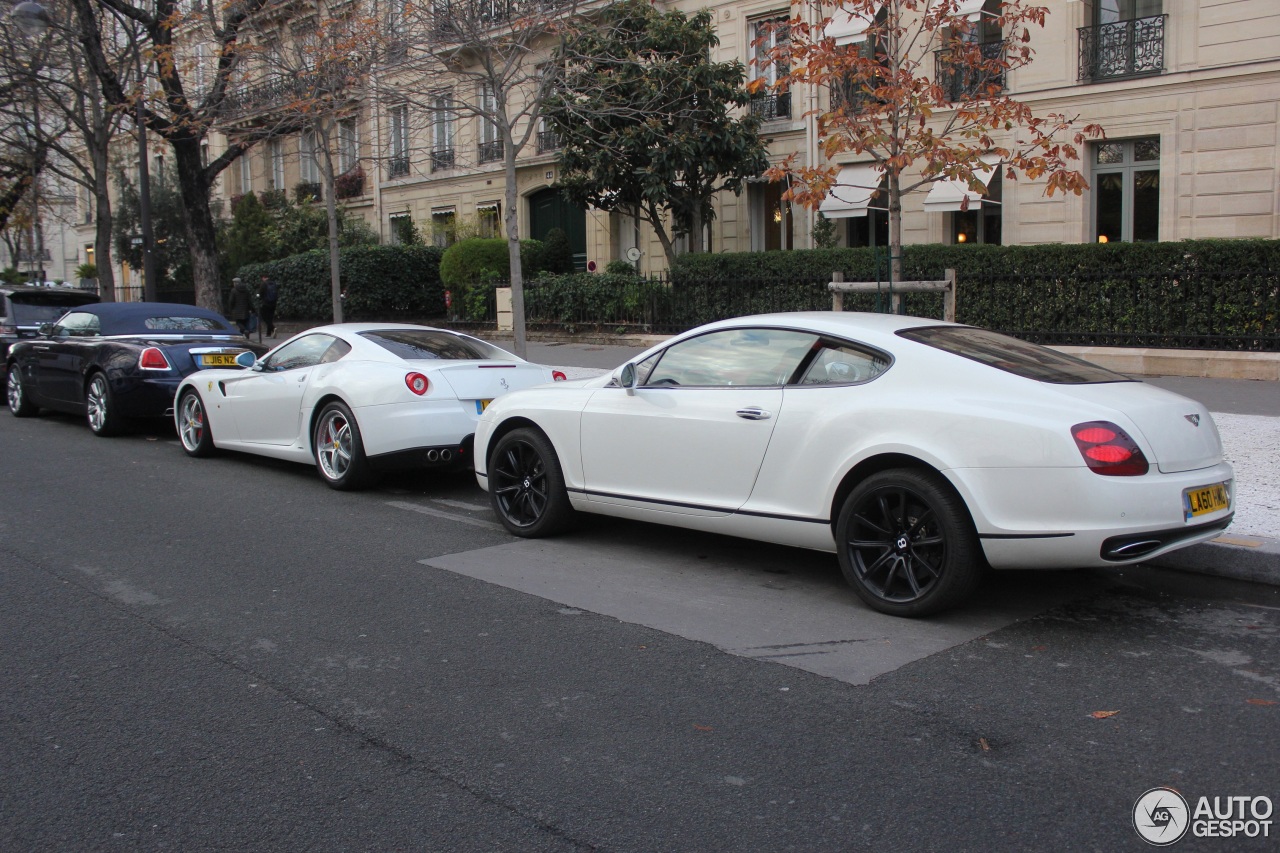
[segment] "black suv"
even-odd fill
[[[92,292],[66,287],[45,287],[0,284],[0,376],[5,375],[7,356],[11,343],[21,338],[35,337],[41,324],[56,320],[73,307],[99,301],[98,295]]]

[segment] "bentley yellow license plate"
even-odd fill
[[[200,356],[200,363],[202,367],[232,367],[236,366],[236,354],[204,354]]]
[[[482,414],[487,407],[492,401],[492,399],[483,399],[476,401],[476,406],[477,414]]]
[[[1230,494],[1227,483],[1218,483],[1206,486],[1187,489],[1183,492],[1184,518],[1188,519],[1230,508]]]

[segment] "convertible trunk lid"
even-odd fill
[[[1198,402],[1142,382],[1061,386],[1062,391],[1090,403],[1111,407],[1127,416],[1138,428],[1155,455],[1153,461],[1161,472],[1172,473],[1209,467],[1222,461],[1223,448],[1216,426],[1208,410]]]

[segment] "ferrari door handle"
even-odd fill
[[[764,420],[772,417],[772,413],[768,411],[764,410],[759,407],[752,406],[740,409],[735,413],[740,417],[749,420]]]

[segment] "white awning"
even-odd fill
[[[819,210],[827,219],[848,218],[866,216],[872,195],[879,187],[881,182],[881,171],[873,164],[856,164],[842,167],[837,178],[837,183],[831,187],[826,198],[820,204]]]
[[[837,45],[843,45],[860,43],[866,40],[868,30],[884,2],[876,2],[866,14],[849,8],[842,4],[837,6],[833,12],[831,20],[825,30],[825,35],[834,39]]]
[[[969,209],[975,209],[981,206],[984,197],[970,190],[967,181],[956,179],[944,179],[934,183],[923,203],[926,212],[952,212],[961,211],[967,197]],[[995,173],[998,161],[990,161],[984,156],[984,162],[989,162],[989,168],[985,170],[975,170],[975,176],[988,186]]]
[[[955,13],[956,17],[963,17],[975,22],[979,20],[981,16],[983,8],[985,4],[984,0],[960,0]]]

